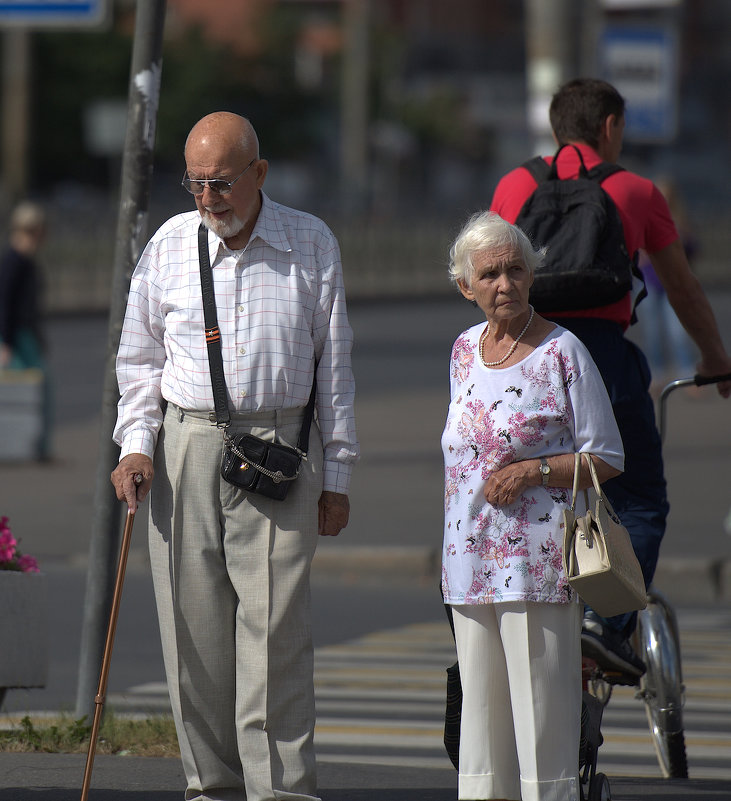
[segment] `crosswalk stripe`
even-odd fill
[[[447,622],[430,622],[383,630],[346,642],[315,649],[315,687],[318,718],[314,738],[319,761],[419,768],[452,769],[442,743],[447,667],[455,661],[454,643]],[[679,616],[686,700],[684,711],[685,739],[691,778],[731,779],[731,642],[726,642],[718,632],[731,630],[731,615],[702,616],[694,612]],[[598,768],[610,776],[655,777],[661,776],[643,704],[635,695],[634,688],[616,687],[603,717],[602,732],[605,741],[599,750]],[[137,686],[121,696],[110,696],[109,703],[170,710],[164,683]]]

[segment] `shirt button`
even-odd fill
[[[239,397],[243,398],[246,397],[247,393],[247,391],[243,389],[242,388],[239,392]]]
[[[246,348],[242,346],[242,347],[239,348],[239,352],[241,356],[242,355],[246,354]]]
[[[244,305],[240,304],[238,307],[238,311],[242,313],[243,313],[244,309]]]

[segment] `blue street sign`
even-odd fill
[[[628,25],[609,25],[604,29],[601,41],[603,77],[618,89],[626,101],[626,119],[625,138],[630,141],[668,142],[675,138],[677,127],[677,105],[678,101],[677,74],[678,51],[677,38],[673,29],[665,25],[637,27]]]
[[[107,22],[109,0],[16,0],[16,2],[0,2],[0,27],[24,27],[28,28],[45,27],[90,27],[103,25]]]

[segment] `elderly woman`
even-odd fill
[[[464,296],[482,309],[487,320],[462,333],[453,346],[450,365],[451,400],[442,442],[445,464],[445,517],[442,586],[445,603],[451,605],[463,691],[459,763],[459,799],[521,799],[525,801],[578,801],[581,694],[581,603],[570,588],[562,567],[562,512],[570,502],[575,452],[591,453],[601,482],[619,474],[623,468],[622,443],[602,380],[585,347],[568,331],[538,316],[529,304],[529,290],[544,253],[535,251],[522,231],[490,211],[473,216],[456,238],[450,253],[450,273]],[[579,487],[591,486],[588,468],[584,465]]]

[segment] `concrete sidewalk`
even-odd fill
[[[379,765],[323,763],[318,766],[321,801],[404,801],[454,801],[456,797],[456,772],[444,769],[420,770]],[[185,787],[185,780],[179,759],[101,756],[95,758],[89,801],[181,801]],[[0,758],[0,801],[79,801],[86,755],[28,754],[2,754]],[[731,797],[731,782],[707,780],[676,780],[619,778],[609,777],[613,801],[634,801],[639,798],[648,801],[725,801]]]

